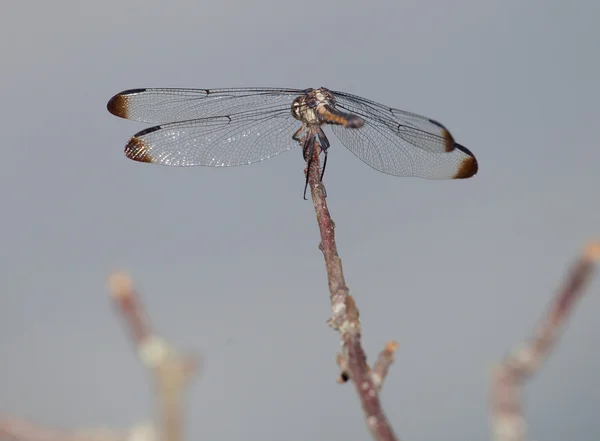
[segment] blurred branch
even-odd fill
[[[115,273],[109,279],[109,288],[116,305],[130,331],[131,337],[136,347],[140,359],[152,372],[155,380],[158,409],[158,415],[156,424],[139,424],[128,430],[115,430],[103,428],[72,430],[59,430],[39,426],[14,417],[0,417],[0,439],[10,439],[17,441],[182,441],[183,423],[183,393],[195,369],[197,362],[190,357],[182,357],[165,341],[153,332],[144,311],[138,295],[133,288],[129,277],[121,273]]]
[[[354,384],[362,405],[368,427],[374,439],[378,441],[391,441],[397,439],[383,411],[379,398],[379,392],[388,369],[393,361],[393,356],[398,344],[392,341],[381,354],[372,372],[368,366],[365,353],[361,344],[361,327],[358,310],[344,278],[341,260],[338,254],[334,232],[335,225],[331,218],[327,205],[323,186],[321,182],[321,170],[319,157],[320,149],[317,143],[313,156],[306,171],[317,218],[321,239],[319,247],[324,256],[329,286],[332,315],[328,321],[329,325],[340,333],[342,345],[342,354],[337,354],[337,362],[341,372],[338,381],[344,382],[350,379]]]
[[[157,441],[156,432],[153,424],[140,424],[128,430],[114,430],[102,428],[94,428],[75,430],[63,430],[47,428],[16,418],[7,417],[0,420],[0,439],[11,439],[17,441]]]
[[[583,254],[571,269],[565,284],[558,292],[547,314],[543,319],[532,339],[524,343],[506,357],[502,364],[494,371],[492,385],[492,428],[493,436],[496,441],[525,441],[526,426],[521,399],[524,382],[538,370],[548,355],[554,348],[558,338],[562,332],[564,323],[571,313],[576,302],[580,297],[593,271],[594,263],[600,259],[600,243],[593,243],[587,246]]]
[[[184,357],[180,355],[164,340],[152,332],[138,296],[132,286],[131,281],[126,275],[118,273],[112,275],[109,280],[109,288],[124,319],[129,328],[133,340],[136,345],[140,360],[153,372],[157,394],[158,416],[162,441],[182,441],[183,420],[183,394],[197,363],[192,357]]]

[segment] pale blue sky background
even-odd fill
[[[332,136],[326,184],[347,280],[361,310],[366,347],[372,361],[385,342],[395,338],[402,344],[382,396],[389,418],[404,441],[488,439],[488,381],[491,365],[531,331],[584,242],[600,234],[598,122],[600,118],[599,2],[442,0],[359,1],[124,1],[7,2],[0,16],[0,124],[2,128],[0,262],[0,410],[57,426],[130,425],[150,412],[148,381],[105,294],[105,278],[112,269],[129,269],[159,330],[182,347],[198,348],[206,359],[206,370],[189,392],[189,440],[259,441],[356,440],[369,439],[353,388],[335,384],[338,336],[325,325],[329,310],[327,286],[312,204],[302,200],[303,170],[300,153],[291,152],[258,165],[228,169],[155,167],[126,160],[122,150],[129,136],[146,126],[114,118],[105,109],[106,101],[115,93],[131,87],[174,86],[205,88],[247,86],[325,87],[349,92],[443,121],[459,141],[476,153],[481,169],[476,178],[458,183],[395,178],[375,172],[353,156]],[[580,305],[557,351],[527,389],[527,411],[532,439],[596,441],[600,433],[599,283],[595,282]]]

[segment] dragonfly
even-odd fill
[[[455,141],[449,130],[439,122],[430,118],[384,105],[352,94],[320,87],[316,89],[268,88],[230,88],[208,89],[172,88],[142,88],[125,90],[112,97],[107,104],[108,111],[118,117],[156,125],[138,132],[130,138],[125,148],[125,156],[135,161],[170,166],[201,166],[224,167],[255,163],[278,155],[300,145],[309,169],[316,148],[318,157],[323,152],[322,183],[330,143],[322,128],[328,125],[341,143],[357,157],[372,168],[388,175],[441,180],[470,178],[478,172],[478,162],[470,150]],[[305,197],[309,178],[306,172]]]

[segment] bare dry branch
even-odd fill
[[[362,405],[367,425],[374,439],[378,441],[391,441],[397,439],[383,411],[379,398],[379,391],[385,374],[392,360],[390,355],[389,362],[383,360],[379,363],[378,370],[379,379],[374,378],[367,363],[366,356],[361,344],[361,326],[359,318],[359,312],[346,284],[343,273],[341,260],[338,254],[334,232],[335,226],[331,218],[327,205],[323,186],[320,180],[321,170],[319,158],[320,148],[315,148],[313,158],[307,170],[313,203],[315,208],[321,239],[319,247],[324,256],[332,306],[332,315],[328,322],[341,336],[343,353],[337,355],[337,362],[341,372],[338,382],[351,379],[354,384]],[[393,345],[388,348],[387,353],[391,354],[397,347]]]
[[[114,273],[109,280],[109,288],[125,321],[128,325],[137,348],[139,358],[154,374],[158,405],[158,418],[161,424],[161,441],[183,441],[183,394],[190,378],[195,369],[196,361],[191,357],[182,357],[160,337],[152,332],[137,294],[133,288],[129,277],[121,273]]]
[[[103,428],[94,428],[75,430],[62,430],[43,427],[17,418],[7,417],[0,420],[0,439],[11,439],[15,441],[157,441],[156,431],[153,424],[140,424],[135,426],[128,430],[114,430]]]
[[[573,267],[564,286],[558,292],[547,314],[543,319],[532,339],[528,342],[523,343],[504,359],[503,363],[493,372],[492,389],[492,430],[493,438],[497,441],[525,441],[526,427],[521,397],[524,382],[538,370],[546,358],[553,349],[562,330],[562,326],[572,311],[593,271],[594,263],[600,259],[600,243],[593,243],[587,246],[583,254]]]
[[[156,386],[158,409],[158,423],[138,424],[127,430],[116,430],[103,428],[71,430],[60,430],[44,427],[13,417],[0,417],[0,439],[10,439],[17,441],[182,441],[183,413],[183,393],[195,369],[196,361],[190,357],[182,357],[166,342],[153,332],[138,296],[134,290],[130,278],[123,273],[115,273],[109,279],[108,285],[117,306],[129,329],[140,359],[153,373]]]

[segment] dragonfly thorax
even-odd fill
[[[291,107],[291,111],[294,118],[302,122],[306,125],[322,124],[323,120],[319,117],[323,112],[323,107],[327,105],[333,107],[335,106],[335,99],[333,95],[328,89],[324,88],[312,89],[305,89],[305,94],[298,97],[294,100]]]

